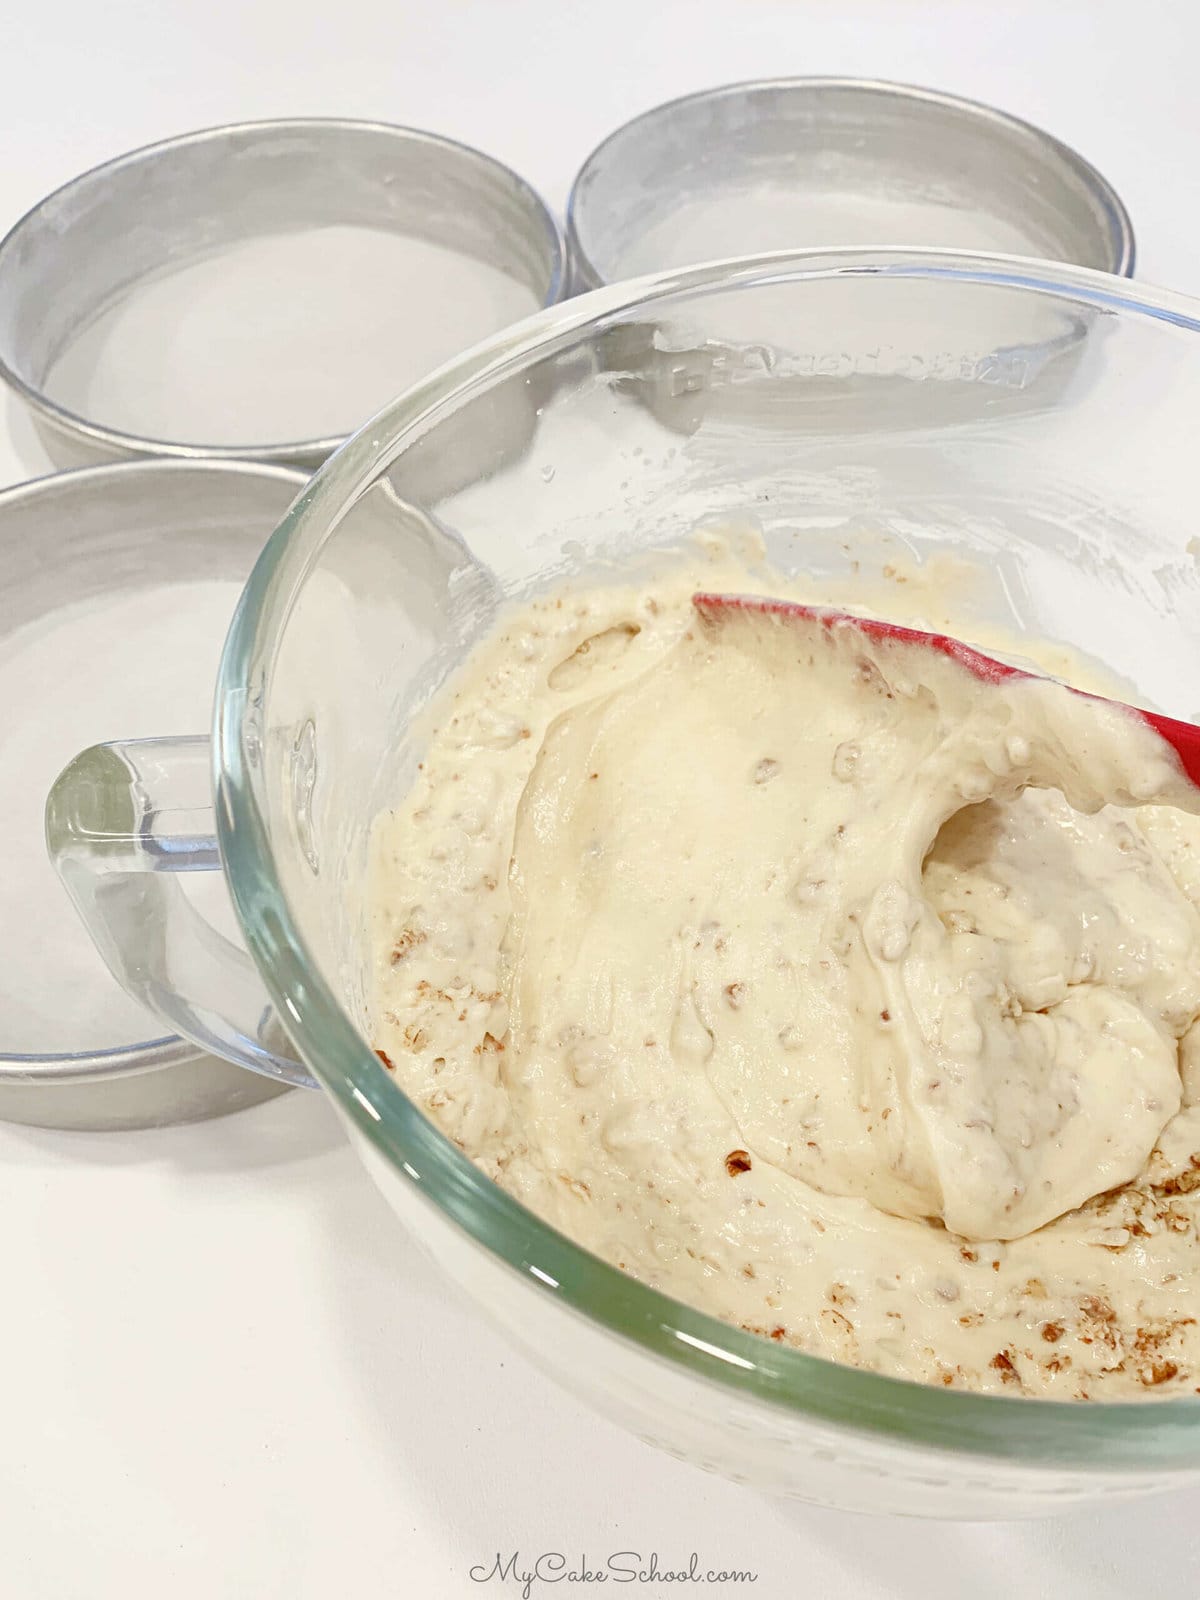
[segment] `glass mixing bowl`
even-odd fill
[[[214,737],[94,747],[68,767],[48,801],[48,839],[62,873],[116,974],[175,1030],[229,1059],[328,1091],[370,1172],[416,1237],[546,1370],[640,1436],[686,1459],[767,1490],[858,1509],[979,1517],[1035,1514],[1097,1497],[1145,1492],[1200,1474],[1200,1400],[1072,1405],[936,1390],[832,1364],[736,1329],[657,1293],[572,1244],[495,1186],[409,1102],[376,1059],[365,1029],[362,876],[370,820],[402,793],[420,754],[407,737],[412,713],[459,664],[503,604],[580,572],[623,570],[706,524],[753,525],[777,568],[818,575],[840,594],[899,555],[909,562],[969,552],[977,574],[956,602],[965,626],[997,624],[1068,642],[1132,682],[1146,701],[1182,717],[1199,715],[1200,593],[1195,517],[1200,477],[1200,307],[1096,273],[1009,258],[866,250],[782,255],[712,265],[611,287],[537,315],[441,370],[379,415],[333,456],[300,495],[258,562],[228,640],[217,693]],[[221,866],[225,870],[251,956],[220,939],[183,894],[180,873]]]

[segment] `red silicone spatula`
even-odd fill
[[[850,628],[873,640],[900,642],[946,655],[985,682],[994,683],[1013,678],[1033,678],[1038,676],[988,656],[951,636],[922,631],[844,612],[761,596],[698,593],[693,596],[694,607],[704,617],[715,621],[731,613],[752,613],[813,622],[828,628]],[[1188,780],[1200,787],[1200,727],[1163,715],[1108,700],[1149,725],[1175,750]],[[1103,698],[1078,690],[1070,691],[1094,700]]]

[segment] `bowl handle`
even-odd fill
[[[293,1053],[250,956],[221,934],[189,900],[176,873],[222,870],[211,801],[210,740],[206,737],[175,737],[97,745],[77,756],[56,780],[46,805],[46,840],[52,860],[94,942],[119,984],[171,1028],[212,1054],[287,1083],[315,1087],[315,1081]]]

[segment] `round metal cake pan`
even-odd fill
[[[689,95],[649,110],[615,130],[587,157],[572,186],[566,225],[574,285],[580,290],[648,272],[758,251],[843,246],[923,246],[988,251],[1057,260],[1131,277],[1135,260],[1134,232],[1126,209],[1107,179],[1073,149],[1027,122],[985,105],[931,90],[865,79],[795,78],[733,84]]]
[[[307,480],[306,474],[274,466],[228,463],[128,462],[57,474],[0,492],[0,658],[57,627],[68,642],[56,679],[61,689],[89,671],[89,661],[69,650],[69,629],[108,598],[126,596],[149,613],[162,592],[176,593],[185,608],[189,590],[158,587],[219,582],[235,598],[265,542]],[[86,1049],[58,1050],[51,1035],[63,1029],[56,1015],[46,1014],[47,1049],[31,1049],[27,1016],[19,1049],[0,1005],[0,1119],[49,1127],[99,1129],[144,1127],[201,1119],[245,1108],[282,1092],[286,1086],[204,1054],[177,1037],[155,1036],[148,1012],[146,1036],[97,1040]],[[46,851],[39,826],[34,837],[9,832],[5,845],[10,876],[19,854]],[[4,940],[28,939],[36,918],[31,907],[27,927],[19,914],[8,919]],[[125,736],[137,728],[96,726],[94,739]],[[65,977],[52,1010],[72,1005],[71,983]],[[43,877],[45,894],[65,894],[50,868]],[[22,712],[36,718],[38,685],[33,683]],[[97,954],[96,982],[110,981]],[[147,658],[144,671],[149,675],[162,665]],[[215,656],[224,640],[221,633],[210,641]],[[45,957],[45,970],[53,976],[53,955]],[[211,695],[211,682],[196,692]]]
[[[63,467],[139,457],[265,461],[313,469],[389,396],[368,396],[340,434],[284,440],[264,436],[243,442],[168,437],[147,426],[131,429],[60,403],[49,392],[57,362],[103,315],[166,276],[256,241],[323,229],[365,229],[434,245],[498,270],[529,291],[529,310],[555,302],[566,293],[565,244],[557,221],[536,192],[513,171],[479,151],[427,132],[382,123],[318,118],[238,123],[183,135],[122,155],[75,178],[36,204],[0,242],[0,377],[22,398],[54,463]],[[369,282],[329,281],[329,294],[376,305]],[[296,306],[295,349],[302,358],[312,313]],[[277,303],[284,317],[292,310],[281,284]]]

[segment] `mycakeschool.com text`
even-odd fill
[[[677,1587],[681,1593],[700,1586],[724,1587],[726,1593],[757,1582],[757,1573],[750,1567],[704,1560],[696,1551],[670,1560],[656,1552],[618,1551],[603,1557],[571,1556],[552,1551],[535,1554],[514,1551],[500,1552],[470,1567],[469,1577],[479,1585],[494,1584],[516,1592],[524,1600],[536,1600],[543,1587],[549,1592],[557,1584],[580,1586],[659,1585],[659,1592]]]

